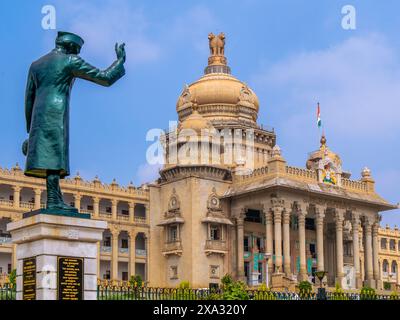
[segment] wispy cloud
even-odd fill
[[[336,135],[346,136],[350,134],[354,136],[375,137],[378,131],[381,138],[386,135],[392,135],[400,132],[398,121],[400,114],[400,53],[395,51],[381,34],[370,34],[363,37],[353,37],[335,46],[319,51],[299,53],[282,61],[254,76],[257,87],[266,88],[270,92],[279,92],[285,99],[283,107],[289,116],[285,121],[290,127],[283,125],[289,131],[294,125],[298,127],[307,127],[310,123],[311,113],[314,114],[315,110],[309,106],[315,106],[317,98],[322,103],[323,120],[329,121],[329,130]]]
[[[159,176],[159,170],[161,169],[161,165],[151,165],[147,163],[143,164],[141,164],[138,168],[136,174],[137,183],[141,184],[144,183],[152,182],[158,178]]]
[[[142,9],[134,6],[126,0],[122,0],[112,1],[108,0],[103,2],[79,3],[74,2],[69,4],[63,2],[56,5],[57,12],[61,12],[62,19],[58,21],[59,26],[76,33],[87,39],[84,49],[85,53],[102,61],[107,62],[112,61],[115,57],[114,46],[116,42],[126,42],[127,62],[127,67],[144,62],[152,62],[156,60],[160,57],[160,48],[156,41],[151,39],[148,33],[150,24]]]

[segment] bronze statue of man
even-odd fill
[[[40,178],[45,178],[47,183],[47,208],[57,212],[78,213],[77,209],[64,203],[60,187],[60,180],[70,174],[69,161],[69,103],[71,91],[75,78],[82,78],[104,86],[110,86],[125,74],[124,64],[126,57],[124,45],[115,44],[117,59],[110,67],[104,70],[100,70],[90,65],[78,56],[84,42],[82,38],[75,34],[67,32],[59,32],[56,41],[56,47],[49,53],[32,63],[29,72],[26,89],[25,104],[26,128],[30,138],[23,143],[23,152],[27,157],[26,162],[25,175]]]

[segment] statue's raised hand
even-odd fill
[[[117,57],[117,59],[122,60],[124,63],[126,59],[125,44],[126,43],[124,43],[120,45],[119,46],[117,42],[115,45],[115,50]]]

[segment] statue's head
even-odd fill
[[[83,39],[79,36],[73,33],[59,31],[56,40],[56,47],[62,49],[68,54],[79,54],[80,50],[84,43]]]

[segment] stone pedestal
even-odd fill
[[[368,280],[364,280],[364,286],[367,286],[372,288],[376,288],[376,283],[374,279],[366,279]]]
[[[258,285],[259,283],[259,277],[260,273],[258,272],[254,272],[252,273],[251,274],[251,285],[254,286]]]
[[[27,299],[46,300],[56,300],[60,299],[73,300],[80,299],[95,300],[97,291],[97,269],[98,249],[97,242],[102,240],[103,231],[107,228],[107,222],[82,218],[39,213],[7,225],[7,230],[11,233],[13,243],[17,244],[16,252],[17,262],[17,300]]]
[[[284,273],[273,273],[271,277],[271,288],[278,288],[278,289],[283,287],[284,285],[283,281]]]

